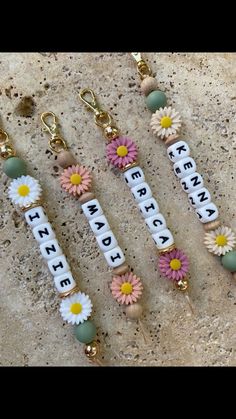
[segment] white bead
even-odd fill
[[[101,207],[97,199],[92,199],[81,206],[84,213],[87,219],[90,220],[99,216],[103,214],[102,208]]]
[[[104,253],[104,255],[109,266],[113,268],[117,267],[119,266],[125,262],[125,257],[120,247],[118,246],[109,251]]]
[[[161,250],[174,244],[174,240],[172,234],[169,229],[165,229],[161,231],[152,235],[152,236],[157,248],[160,250]]]
[[[76,285],[76,283],[70,271],[68,271],[61,275],[55,276],[54,279],[54,283],[58,292],[63,293],[67,292],[73,289]]]
[[[152,197],[152,192],[149,186],[146,182],[143,182],[131,188],[131,191],[137,203],[139,203]]]
[[[110,230],[107,232],[106,232],[103,234],[96,237],[97,242],[100,248],[104,253],[114,248],[118,245],[117,241],[112,231]]]
[[[44,259],[49,260],[54,258],[62,254],[62,251],[57,240],[55,239],[44,242],[40,246],[40,250],[42,255]]]
[[[153,234],[165,229],[166,227],[166,222],[164,216],[160,213],[157,214],[152,216],[145,219],[145,221],[149,230],[151,234]]]
[[[138,166],[136,166],[124,172],[124,178],[129,187],[131,188],[136,185],[145,181],[145,177],[143,172],[141,168]]]
[[[204,182],[202,176],[197,172],[195,172],[190,175],[185,177],[186,178],[181,179],[180,183],[184,192],[188,193],[188,194],[193,192],[197,190],[202,188],[204,184]]]
[[[188,198],[190,203],[193,208],[199,208],[211,202],[211,196],[209,191],[205,187],[200,189],[188,195]]]
[[[65,255],[62,254],[62,255],[48,261],[48,267],[53,276],[58,276],[70,270],[70,268],[67,262]]]
[[[138,204],[140,210],[144,218],[146,218],[156,214],[159,212],[159,207],[157,202],[154,198],[150,198]]]
[[[167,153],[170,160],[174,163],[184,158],[185,157],[189,156],[190,152],[190,151],[189,147],[187,143],[183,141],[178,141],[178,142],[172,145],[167,148]]]
[[[55,234],[50,223],[45,223],[35,226],[32,231],[35,238],[40,244],[53,239],[55,238]]]
[[[196,168],[196,164],[194,160],[190,157],[186,157],[175,163],[173,167],[174,167],[174,171],[177,177],[182,178],[183,178],[191,174],[191,173],[195,172]]]
[[[110,227],[108,222],[105,216],[103,215],[102,214],[101,216],[94,218],[90,221],[89,222],[91,228],[93,232],[96,236],[104,233],[109,230],[110,230]]]
[[[195,211],[199,219],[202,223],[207,223],[216,219],[217,219],[218,215],[218,210],[215,204],[211,202],[211,203],[208,204],[200,208],[199,208]]]
[[[34,227],[40,224],[48,222],[48,219],[46,215],[42,206],[40,206],[31,209],[25,212],[25,218],[28,225],[33,228]]]

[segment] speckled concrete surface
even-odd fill
[[[235,325],[236,305],[236,285],[232,278],[204,248],[202,227],[191,210],[186,198],[174,176],[163,144],[151,134],[149,127],[150,114],[140,93],[139,82],[134,63],[128,54],[79,54],[61,53],[0,54],[0,105],[1,123],[8,132],[19,154],[28,160],[30,173],[39,179],[43,187],[47,211],[82,289],[90,294],[94,303],[94,313],[105,364],[110,365],[166,365],[236,365],[236,329]],[[53,281],[40,255],[38,247],[20,214],[12,206],[7,198],[8,178],[1,171],[0,218],[0,254],[1,260],[0,283],[0,365],[88,365],[82,346],[75,341],[70,326],[63,323],[58,311],[59,300],[52,286]],[[200,172],[219,207],[222,220],[236,229],[235,210],[236,114],[236,54],[154,54],[145,54],[157,76],[160,88],[165,90],[170,101],[181,113],[184,121],[183,138],[188,140]],[[104,158],[105,143],[100,132],[94,124],[92,116],[78,99],[78,91],[84,87],[91,87],[98,93],[104,108],[111,111],[122,131],[135,139],[140,149],[140,160],[149,182],[179,246],[186,250],[191,260],[191,299],[195,307],[195,316],[190,315],[185,299],[157,272],[155,247],[142,219],[121,176],[109,169]],[[58,181],[59,171],[55,158],[48,149],[46,135],[41,131],[40,112],[53,110],[60,119],[63,135],[79,161],[91,169],[94,176],[94,188],[117,237],[137,275],[142,277],[145,287],[143,298],[145,313],[143,321],[148,339],[146,344],[138,325],[127,320],[111,295],[107,285],[111,277],[104,258],[100,253],[86,220],[75,201],[61,191]],[[30,97],[24,107],[21,102],[23,97]]]

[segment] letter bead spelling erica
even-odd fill
[[[152,192],[149,186],[146,182],[143,182],[131,188],[131,191],[136,202],[139,203],[152,197]]]
[[[131,168],[124,173],[124,178],[128,186],[131,188],[145,181],[145,177],[143,171],[139,166],[134,166],[136,167]]]
[[[165,229],[161,231],[152,235],[152,237],[159,251],[170,246],[174,244],[174,240],[172,234],[169,229]]]
[[[157,202],[154,198],[150,198],[138,204],[140,210],[144,218],[146,218],[156,214],[159,212],[159,207]]]
[[[149,230],[151,234],[154,234],[166,228],[166,221],[164,217],[161,213],[159,213],[150,217],[146,218],[145,217],[145,221]]]

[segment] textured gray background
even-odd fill
[[[94,304],[94,314],[105,362],[110,365],[236,365],[235,345],[236,285],[231,275],[221,267],[219,262],[205,250],[203,243],[203,229],[188,205],[187,198],[174,176],[163,143],[152,135],[149,128],[150,115],[139,89],[139,80],[134,63],[128,54],[16,53],[0,54],[0,105],[1,123],[8,132],[19,154],[27,160],[30,174],[38,178],[43,186],[46,209],[82,289],[90,294]],[[7,198],[8,178],[1,171],[0,218],[0,321],[0,365],[88,365],[81,345],[75,341],[70,325],[63,323],[58,310],[59,300],[53,286],[53,281],[40,255],[38,247],[20,214],[12,206]],[[165,91],[171,104],[181,113],[183,120],[183,138],[188,141],[199,170],[219,207],[222,220],[228,225],[236,229],[235,210],[235,198],[236,124],[235,120],[236,100],[236,54],[170,54],[145,54],[157,76],[159,87]],[[98,93],[104,108],[111,111],[123,133],[135,139],[139,147],[141,165],[179,246],[188,252],[191,262],[191,298],[195,307],[195,316],[191,316],[183,295],[174,290],[171,283],[160,277],[156,267],[157,252],[143,221],[121,176],[108,168],[104,156],[105,142],[92,117],[78,98],[78,90],[89,86]],[[46,134],[41,132],[40,113],[49,110],[54,111],[60,119],[63,135],[79,162],[88,166],[94,174],[94,190],[104,209],[108,219],[136,274],[142,278],[145,286],[143,301],[145,312],[143,320],[148,336],[147,345],[137,324],[126,320],[121,309],[113,299],[108,288],[111,275],[76,201],[61,190],[59,184],[59,169],[53,155],[48,151]],[[21,99],[30,96],[29,106],[22,106]]]

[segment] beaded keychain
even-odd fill
[[[55,286],[61,299],[60,310],[63,320],[75,326],[75,336],[78,341],[85,344],[85,354],[89,360],[101,365],[101,361],[98,359],[99,347],[98,341],[94,340],[96,333],[96,327],[92,321],[87,319],[91,316],[93,306],[88,295],[79,291],[66,258],[58,242],[54,231],[50,223],[43,207],[42,198],[42,189],[38,180],[27,174],[27,169],[25,161],[16,156],[16,153],[12,145],[6,132],[0,129],[0,155],[4,160],[3,171],[9,178],[13,179],[10,184],[8,191],[8,195],[12,203],[18,207],[24,214],[26,222],[32,230],[33,235],[40,247],[40,251],[48,266],[50,272],[53,276]]]
[[[85,167],[77,163],[74,157],[67,149],[67,145],[64,139],[58,134],[58,124],[56,115],[52,112],[45,112],[41,115],[41,119],[44,126],[44,130],[49,132],[51,136],[49,143],[50,150],[57,154],[57,162],[64,170],[61,175],[60,179],[62,188],[74,197],[78,199],[84,214],[89,222],[90,227],[96,238],[97,243],[114,275],[110,287],[113,296],[118,303],[125,305],[125,312],[128,318],[139,321],[140,327],[145,339],[145,334],[140,319],[143,310],[141,304],[136,302],[141,298],[143,287],[141,280],[133,273],[125,262],[125,257],[107,220],[104,214],[100,204],[91,190],[92,184],[92,177],[90,171]]]
[[[124,179],[129,187],[155,243],[160,255],[159,266],[162,275],[173,281],[179,291],[187,291],[188,287],[188,276],[189,264],[188,259],[184,252],[176,248],[172,234],[166,225],[166,221],[164,217],[159,211],[159,206],[156,200],[152,197],[152,192],[148,184],[146,183],[143,171],[137,162],[137,147],[133,140],[126,137],[120,136],[118,128],[115,126],[111,116],[108,112],[101,109],[92,90],[86,88],[80,92],[79,97],[89,109],[93,110],[95,123],[102,129],[105,137],[109,142],[106,149],[107,153],[107,158],[109,162],[120,169],[124,174]],[[187,292],[185,294],[191,309],[192,309]]]
[[[171,162],[174,163],[173,169],[175,174],[180,180],[182,188],[188,195],[188,199],[190,204],[195,210],[196,215],[206,231],[204,239],[204,243],[208,251],[213,254],[220,257],[222,265],[233,274],[236,280],[236,250],[233,250],[236,243],[236,236],[232,229],[221,224],[218,218],[219,213],[217,207],[211,200],[211,196],[209,190],[204,185],[203,177],[196,171],[196,163],[190,156],[190,149],[188,145],[185,141],[179,139],[179,133],[181,126],[181,120],[180,115],[172,106],[166,107],[167,99],[165,93],[158,89],[156,80],[152,75],[151,69],[143,59],[140,53],[133,53],[131,54],[137,63],[137,69],[141,79],[141,91],[146,97],[146,103],[149,110],[153,112],[151,120],[151,127],[154,133],[168,146],[167,150],[167,154]]]

